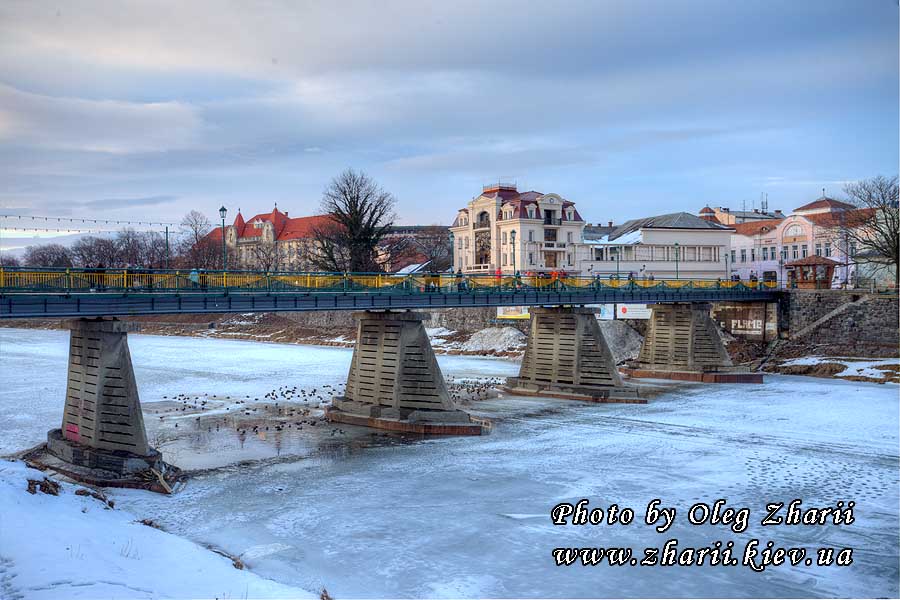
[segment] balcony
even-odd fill
[[[567,244],[563,242],[543,242],[542,246],[544,250],[549,250],[560,251],[565,250]]]
[[[562,225],[562,219],[556,218],[544,218],[543,222],[544,226],[558,226]]]
[[[484,229],[489,229],[491,226],[490,220],[477,220],[473,225],[474,230]]]

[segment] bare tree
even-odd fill
[[[221,247],[222,240],[211,240],[209,235],[212,230],[212,224],[206,216],[195,210],[193,210],[186,214],[180,225],[180,240],[178,246],[179,264],[186,268],[194,268],[213,269],[222,267]]]
[[[78,240],[72,245],[71,252],[73,264],[83,267],[111,267],[120,266],[119,250],[115,241],[107,238],[88,236]]]
[[[253,245],[251,251],[252,257],[251,259],[252,263],[251,267],[256,270],[260,270],[268,272],[278,271],[282,266],[283,253],[280,245],[276,242],[269,242],[261,241]]]
[[[0,266],[5,267],[17,267],[21,266],[21,262],[16,256],[12,255],[8,253],[0,253]]]
[[[889,178],[880,175],[870,179],[847,184],[844,189],[848,202],[858,208],[838,214],[833,230],[836,239],[842,244],[849,259],[857,263],[869,263],[876,268],[888,268],[893,271],[895,283],[900,284],[900,208],[898,208],[898,179],[896,175]],[[853,247],[857,249],[854,256],[849,256]]]
[[[73,266],[70,251],[65,247],[59,244],[46,244],[48,245],[31,246],[27,247],[24,254],[23,261],[26,266],[57,267],[69,267]]]
[[[413,238],[413,247],[430,263],[428,267],[429,271],[443,271],[449,268],[452,262],[452,249],[449,228],[436,225],[432,225],[424,228],[415,234]]]
[[[313,229],[314,242],[311,259],[316,268],[328,271],[341,271],[362,272],[382,270],[378,261],[379,245],[393,223],[395,198],[364,173],[347,169],[332,180],[324,193],[321,205],[323,213],[331,217],[331,223]]]

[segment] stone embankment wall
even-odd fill
[[[900,315],[897,295],[878,294],[849,290],[791,290],[782,298],[780,316],[782,336],[791,342],[828,348],[832,352],[844,351],[849,356],[857,356],[859,350],[866,350],[873,355],[897,355],[900,342]]]
[[[431,319],[425,322],[426,327],[442,327],[452,331],[463,333],[472,333],[489,327],[510,326],[526,331],[528,321],[506,320],[498,321],[496,308],[490,307],[482,308],[458,308],[438,310],[422,310],[431,314]],[[302,327],[318,330],[340,330],[356,328],[351,311],[340,311],[326,312],[315,312],[280,313]]]

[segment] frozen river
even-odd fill
[[[763,386],[673,384],[646,405],[594,405],[554,400],[505,397],[477,403],[474,410],[495,420],[494,432],[487,437],[415,440],[344,426],[349,431],[335,437],[327,426],[279,436],[259,436],[237,442],[231,432],[189,430],[186,424],[175,441],[153,406],[179,393],[237,398],[260,396],[282,385],[316,390],[344,383],[351,355],[350,350],[221,340],[133,335],[129,339],[150,438],[161,440],[168,459],[188,469],[202,469],[173,497],[135,491],[114,491],[118,505],[175,533],[241,555],[248,566],[262,576],[315,591],[325,586],[334,597],[463,597],[898,596],[898,386],[772,375]],[[0,453],[9,453],[40,442],[61,419],[66,371],[67,333],[0,329]],[[759,574],[743,567],[556,567],[550,552],[557,547],[630,547],[638,551],[676,537],[680,548],[733,540],[740,550],[753,536],[780,546],[854,548],[851,567],[777,566]],[[856,502],[853,525],[760,527],[765,504],[802,498],[804,506],[833,506],[838,500]],[[592,508],[616,504],[636,510],[636,521],[628,526],[555,527],[548,516],[553,505],[588,498]],[[752,511],[750,529],[738,535],[721,526],[692,526],[684,517],[691,503],[720,499]],[[507,360],[439,357],[445,375],[457,378],[514,375],[518,364]],[[672,528],[662,535],[641,523],[644,508],[653,497],[680,510]],[[246,460],[240,467],[207,468]]]

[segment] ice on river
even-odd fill
[[[477,403],[473,408],[495,420],[494,432],[486,437],[415,440],[352,428],[343,437],[305,431],[279,441],[288,447],[267,455],[259,449],[276,444],[272,436],[243,449],[200,432],[178,451],[180,460],[197,466],[203,462],[190,455],[224,453],[230,459],[245,450],[260,460],[245,466],[207,470],[191,478],[183,491],[171,497],[136,491],[114,491],[117,506],[160,523],[170,532],[238,554],[257,575],[315,592],[325,586],[334,597],[661,597],[704,596],[765,597],[898,596],[898,386],[766,374],[764,385],[719,385],[673,384],[646,405],[589,405],[576,402],[505,397]],[[343,384],[351,356],[350,350],[221,340],[131,335],[129,342],[152,439],[156,427],[153,403],[180,393],[253,398],[282,385],[320,389]],[[10,452],[38,442],[61,420],[68,336],[64,332],[0,330],[0,452]],[[555,547],[657,547],[676,537],[681,548],[734,540],[739,549],[753,536],[783,546],[855,548],[851,567],[778,566],[757,574],[745,567],[555,567],[551,553]],[[803,499],[804,506],[832,506],[839,500],[856,502],[854,525],[760,527],[765,503]],[[548,513],[555,504],[589,498],[592,507],[632,507],[638,516],[630,526],[552,526]],[[722,527],[688,525],[685,512],[692,503],[720,499],[752,509],[750,530],[737,535]],[[504,377],[517,372],[516,362],[445,355],[438,359],[446,377]],[[674,527],[662,535],[637,521],[651,498],[680,509]]]

